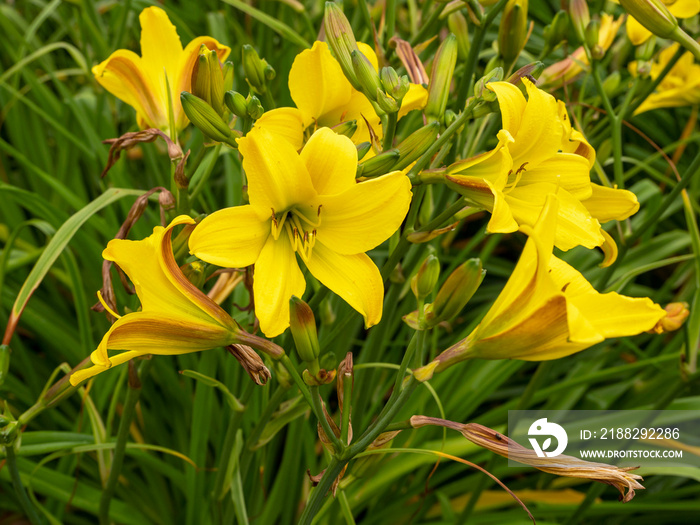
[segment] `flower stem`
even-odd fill
[[[334,433],[325,415],[321,401],[320,394],[320,390],[318,386],[310,386],[311,396],[313,405],[312,408],[319,422],[323,431],[332,443],[335,450],[335,454],[340,454],[346,447]]]
[[[152,362],[149,358],[142,361],[139,367],[139,372],[129,373],[128,388],[117,436],[112,464],[107,482],[100,499],[98,516],[100,525],[110,525],[109,512],[110,503],[116,488],[121,471],[126,448],[126,444],[132,420],[135,413],[135,409],[141,393],[141,381],[147,374]]]
[[[387,121],[383,131],[384,132],[383,143],[383,151],[386,151],[392,148],[395,134],[398,117],[398,112],[387,113]]]
[[[27,517],[32,525],[43,525],[44,522],[28,495],[21,480],[16,460],[16,456],[13,445],[10,444],[5,447],[6,455],[6,464],[9,470],[12,483],[17,497]]]

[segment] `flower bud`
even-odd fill
[[[253,95],[248,97],[247,104],[247,112],[250,117],[255,120],[259,119],[264,113],[264,109],[260,101],[257,97]]]
[[[678,22],[674,15],[672,15],[662,0],[619,0],[622,7],[642,25],[652,33],[662,38],[668,38],[672,36],[678,27]]]
[[[230,61],[226,61],[223,67],[224,87],[224,93],[233,89],[234,77],[234,64]]]
[[[325,2],[324,25],[327,42],[347,79],[355,89],[362,92],[362,88],[357,78],[353,67],[351,55],[352,51],[359,51],[355,37],[349,22],[343,13],[341,9],[335,2],[329,1]]]
[[[357,49],[351,51],[351,61],[357,80],[361,86],[361,90],[371,101],[377,101],[377,91],[384,92],[384,90],[377,72],[367,58]]]
[[[526,42],[527,36],[527,26],[528,0],[509,0],[503,11],[499,28],[498,39],[499,54],[503,59],[505,64],[512,64],[517,58]]]
[[[260,58],[256,50],[251,46],[247,44],[242,46],[242,63],[246,79],[251,89],[258,94],[264,94],[266,91],[266,81],[265,72],[266,62]]]
[[[246,118],[248,114],[246,98],[241,94],[235,91],[229,90],[224,95],[224,101],[229,110],[235,115],[240,118]]]
[[[389,66],[381,69],[380,77],[385,91],[400,103],[408,91],[410,84],[408,77],[405,75],[399,77],[395,70]]]
[[[600,21],[597,17],[592,19],[586,27],[585,32],[585,40],[586,44],[591,51],[591,54],[593,58],[598,60],[602,58],[605,52],[599,44]]]
[[[387,113],[394,113],[398,112],[400,105],[396,100],[384,93],[382,89],[378,88],[376,92],[376,101],[379,108]]]
[[[345,136],[351,139],[357,129],[357,120],[349,120],[336,125],[331,128],[336,134]]]
[[[206,273],[207,264],[200,261],[194,261],[194,262],[187,264],[183,267],[181,269],[187,280],[191,282],[195,287],[200,288],[204,283],[207,277]]]
[[[203,44],[197,57],[192,72],[191,79],[192,93],[199,98],[210,104],[210,97],[211,93],[210,84],[210,75],[208,61],[208,48]]]
[[[651,61],[653,57],[656,46],[656,37],[652,36],[643,43],[635,48],[635,58],[640,61]]]
[[[210,104],[215,111],[220,115],[223,115],[224,107],[223,97],[224,93],[224,75],[216,50],[211,50],[208,54],[208,61],[210,81]]]
[[[620,84],[621,78],[619,71],[615,71],[603,80],[603,90],[607,96],[612,97],[616,92]]]
[[[569,16],[567,12],[563,10],[559,10],[555,15],[551,23],[544,28],[543,35],[545,42],[545,49],[542,56],[548,55],[551,50],[557,47],[560,43],[566,39],[566,34],[568,30],[569,22]]]
[[[371,143],[369,142],[363,142],[361,143],[356,145],[357,150],[358,154],[358,161],[363,159],[369,151],[371,148]]]
[[[411,288],[414,294],[419,301],[423,301],[433,290],[438,281],[440,270],[440,265],[439,260],[432,254],[426,258],[416,274],[411,281]]]
[[[448,27],[450,32],[456,36],[458,47],[458,56],[460,60],[466,60],[469,54],[470,44],[467,20],[460,11],[455,11],[448,16]]]
[[[477,81],[474,86],[474,93],[477,98],[481,98],[485,101],[490,102],[495,101],[497,97],[493,91],[486,89],[486,85],[490,82],[502,81],[504,73],[502,67],[495,67]]]
[[[221,142],[236,147],[235,141],[232,138],[232,133],[226,122],[222,118],[212,107],[203,100],[183,90],[180,97],[183,109],[189,119],[206,137],[217,142]]]
[[[267,81],[269,81],[273,80],[276,76],[276,72],[274,68],[268,64],[266,64],[264,70],[264,76]]]
[[[472,297],[481,283],[485,275],[480,259],[476,258],[467,261],[455,269],[439,290],[432,305],[432,311],[427,320],[431,326],[443,321],[448,321],[457,316]]]
[[[395,149],[390,149],[359,164],[358,167],[356,177],[373,178],[387,173],[392,170],[399,158],[399,152]]]
[[[578,39],[581,43],[585,42],[585,30],[590,21],[590,16],[586,0],[571,0],[569,10],[571,21]]]
[[[400,170],[408,166],[426,152],[435,141],[437,139],[440,127],[440,123],[434,122],[421,128],[414,132],[401,142],[396,148],[399,154],[398,162],[393,166],[392,170]]]
[[[664,308],[667,314],[666,317],[662,318],[655,326],[652,331],[656,333],[661,333],[675,331],[679,329],[684,324],[690,313],[688,307],[688,303],[682,302],[668,303]]]
[[[293,295],[290,301],[290,327],[297,351],[301,359],[306,363],[312,363],[316,361],[320,353],[320,349],[317,336],[315,317],[310,307],[302,300]]]
[[[534,83],[535,83],[545,69],[544,62],[534,62],[522,67],[510,76],[507,80],[508,82],[517,86],[522,85],[521,78],[527,78]]]
[[[428,97],[424,112],[429,122],[437,121],[442,122],[448,99],[450,88],[458,53],[456,37],[451,34],[442,42],[435,55],[431,71]]]
[[[449,109],[448,108],[445,112],[444,119],[444,123],[446,127],[448,127],[452,125],[457,118],[457,114],[453,111]],[[463,124],[457,131],[457,133],[461,133],[464,128]]]

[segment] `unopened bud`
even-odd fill
[[[195,287],[200,288],[204,283],[207,277],[206,272],[207,264],[200,261],[195,261],[188,264],[181,268],[187,280],[191,282]]]
[[[359,51],[355,37],[349,22],[343,13],[341,9],[335,2],[329,1],[325,2],[324,25],[327,42],[347,79],[355,89],[362,92],[362,88],[357,78],[353,67],[351,55],[352,51]]]
[[[203,44],[193,66],[191,79],[192,93],[199,98],[210,104],[211,89],[210,88],[210,74],[208,62],[208,48]]]
[[[675,331],[679,329],[684,324],[690,313],[688,307],[688,303],[682,302],[668,303],[664,308],[667,314],[664,318],[657,322],[656,326],[652,330],[653,332],[660,333]]]
[[[369,61],[359,50],[351,50],[351,60],[357,80],[361,87],[361,90],[370,100],[377,101],[377,92],[384,92],[379,76],[373,65]]]
[[[490,102],[497,100],[496,94],[492,91],[485,88],[489,82],[497,82],[503,80],[504,73],[502,67],[496,67],[490,71],[476,82],[474,86],[474,93],[476,97],[481,98],[485,101]]]
[[[475,293],[482,281],[485,275],[480,259],[476,258],[467,261],[455,269],[439,290],[432,305],[432,311],[428,320],[430,325],[435,325],[442,321],[449,321],[459,314]]]
[[[578,39],[581,43],[585,42],[585,30],[590,21],[590,16],[588,6],[586,0],[571,0],[569,7],[570,18],[575,32]]]
[[[394,99],[386,94],[382,89],[378,88],[376,92],[376,101],[379,108],[387,113],[395,113],[399,111],[400,106],[398,102]]]
[[[240,118],[246,118],[248,114],[246,98],[241,94],[237,92],[231,90],[224,93],[224,101],[229,110],[235,115]]]
[[[258,119],[264,114],[264,109],[258,97],[254,96],[249,96],[249,99],[247,101],[247,112],[250,117],[254,120]]]
[[[440,265],[439,260],[432,254],[426,258],[416,274],[411,281],[411,288],[414,294],[419,301],[423,301],[433,290],[438,281],[440,270]]]
[[[294,296],[290,300],[290,327],[297,351],[301,359],[306,363],[312,363],[316,361],[320,353],[320,349],[317,336],[315,317],[310,307],[302,300]]]
[[[233,89],[234,77],[234,64],[230,61],[226,61],[223,67],[224,87],[224,93]]]
[[[444,117],[444,123],[446,127],[450,126],[454,123],[457,118],[457,114],[453,111],[449,109],[448,108],[445,112]],[[461,126],[457,131],[457,133],[461,133],[461,132],[464,127],[465,126]]]
[[[356,176],[359,177],[371,178],[386,174],[393,169],[394,165],[398,162],[399,154],[396,149],[392,149],[375,156],[359,164],[358,167]]]
[[[264,76],[267,81],[269,81],[273,80],[276,76],[276,72],[274,68],[268,64],[267,64],[264,69]]]
[[[183,91],[180,96],[183,109],[190,121],[208,138],[217,142],[221,142],[236,147],[235,142],[232,138],[232,133],[226,122],[222,118],[211,106],[201,99],[187,92]]]
[[[505,64],[512,64],[517,58],[525,44],[527,37],[527,26],[528,0],[509,0],[503,11],[499,28],[498,37],[499,54],[503,57]]]
[[[349,120],[351,121],[346,121],[336,125],[331,128],[336,134],[345,136],[351,139],[357,129],[357,124],[356,120]]]
[[[433,145],[439,133],[440,125],[438,122],[434,122],[417,130],[410,135],[395,148],[399,154],[398,162],[393,166],[392,170],[400,170],[408,166],[415,161]]]
[[[242,63],[247,82],[253,91],[258,94],[264,94],[266,91],[266,81],[265,72],[266,62],[260,58],[256,50],[251,46],[247,44],[242,46]]]
[[[371,143],[369,142],[363,142],[361,143],[356,145],[356,147],[358,154],[358,161],[362,160],[364,158],[371,148]]]
[[[599,44],[600,22],[598,18],[594,17],[585,28],[585,41],[591,52],[592,57],[598,60],[602,58],[605,52]]]
[[[642,61],[649,61],[653,58],[656,46],[656,37],[652,36],[643,43],[635,48],[635,59]]]
[[[612,97],[616,92],[620,84],[621,78],[619,71],[615,71],[603,80],[603,90],[607,96]]]
[[[522,85],[522,78],[528,78],[531,82],[535,83],[545,69],[544,63],[538,61],[526,65],[521,68],[511,75],[507,80],[508,82],[517,86]]]
[[[649,77],[652,69],[652,61],[637,61],[636,66],[636,72],[639,77],[643,79]]]
[[[399,77],[395,70],[389,66],[381,69],[380,77],[384,88],[386,92],[400,103],[408,92],[410,85],[409,78],[405,75]]]
[[[670,12],[662,0],[619,0],[622,7],[642,25],[652,33],[662,38],[669,38],[675,33],[678,26],[678,22],[674,15]]]
[[[470,44],[467,20],[460,11],[455,11],[448,16],[448,27],[450,32],[456,36],[458,47],[458,56],[460,60],[466,60],[469,54]]]
[[[451,83],[458,54],[456,37],[450,34],[442,43],[438,49],[434,58],[430,76],[428,99],[425,107],[424,112],[429,122],[437,121],[442,122],[447,103]]]
[[[557,47],[565,39],[569,24],[569,16],[566,11],[560,10],[555,15],[551,23],[544,28],[543,35],[545,42],[545,50],[544,55],[547,55],[549,51]]]

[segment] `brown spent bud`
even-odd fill
[[[666,317],[662,318],[650,332],[660,334],[662,333],[674,331],[680,329],[690,314],[688,303],[682,302],[674,302],[666,305],[664,309],[667,313]]]
[[[251,378],[256,384],[261,386],[265,385],[271,376],[270,372],[258,354],[250,346],[239,344],[232,344],[226,348],[238,361]]]

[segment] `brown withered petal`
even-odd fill
[[[445,227],[429,231],[418,231],[411,233],[407,236],[407,240],[412,243],[416,244],[428,242],[432,240],[445,233],[452,231],[456,228],[459,223],[459,221],[449,225]]]
[[[189,180],[185,173],[185,166],[190,153],[189,149],[182,157],[179,161],[176,167],[174,174],[174,180],[179,189],[187,189],[189,185]]]
[[[106,144],[110,144],[110,148],[106,167],[102,171],[101,177],[104,177],[117,161],[120,157],[122,151],[131,148],[140,143],[151,142],[155,141],[160,136],[166,143],[169,157],[173,160],[180,159],[183,155],[182,149],[169,138],[165,133],[158,129],[154,128],[149,128],[136,132],[128,132],[117,138],[107,139],[102,142]]]
[[[614,486],[620,493],[620,499],[624,502],[628,502],[634,498],[636,490],[645,488],[637,481],[644,479],[640,476],[628,472],[639,467],[628,467],[622,468],[606,464],[587,461],[567,455],[560,455],[556,457],[556,466],[552,466],[553,458],[540,458],[534,452],[495,430],[476,423],[462,424],[450,421],[422,416],[412,416],[411,421],[412,426],[417,427],[428,425],[435,425],[442,426],[459,431],[466,439],[479,446],[509,459],[532,466],[542,471],[560,476],[589,479]]]
[[[395,46],[397,55],[406,69],[412,84],[429,84],[429,77],[423,65],[410,43],[395,36],[390,39],[389,44]]]
[[[240,344],[232,344],[226,348],[238,361],[254,382],[259,385],[265,385],[271,376],[269,369],[264,364],[259,355],[249,346]]]

